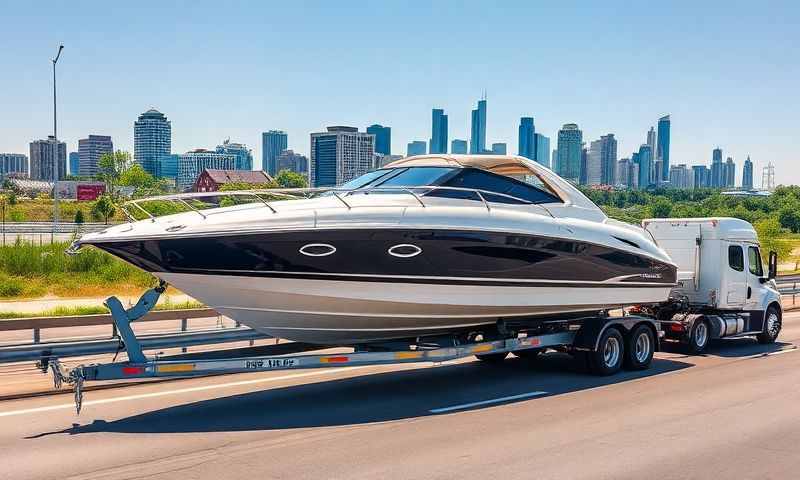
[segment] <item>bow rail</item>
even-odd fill
[[[279,213],[270,201],[308,199],[328,194],[332,195],[349,210],[355,207],[347,202],[347,196],[355,194],[386,193],[410,194],[423,208],[430,206],[424,202],[425,196],[435,191],[469,192],[491,212],[492,197],[501,197],[525,205],[535,206],[554,218],[551,212],[543,205],[508,194],[479,189],[431,185],[424,186],[394,187],[370,187],[350,189],[334,188],[301,188],[199,192],[182,193],[156,196],[130,200],[119,206],[130,222],[146,219],[153,221],[160,216],[188,211],[194,211],[205,219],[207,215],[202,210],[224,206],[240,205],[233,198],[248,198],[253,201],[243,203],[261,203],[273,213]],[[172,205],[181,205],[187,209],[179,211],[153,212],[146,207],[158,202],[166,202]],[[145,218],[137,218],[131,211],[144,213]],[[205,202],[204,199],[215,199],[220,199],[216,202]]]

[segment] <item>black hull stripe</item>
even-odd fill
[[[467,278],[439,277],[399,276],[319,274],[315,273],[266,271],[210,270],[202,270],[180,269],[168,273],[204,275],[211,276],[236,276],[266,278],[272,278],[358,282],[398,283],[447,285],[486,286],[515,287],[526,287],[530,288],[545,287],[580,288],[668,288],[676,285],[667,283],[627,282],[601,282],[561,281],[557,282],[542,280],[517,281],[510,279],[504,280]]]

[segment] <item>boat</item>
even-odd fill
[[[577,188],[547,168],[524,157],[498,155],[425,155],[405,158],[356,178],[336,188],[299,190],[187,193],[130,201],[124,208],[135,221],[81,236],[71,247],[72,252],[90,244],[145,270],[228,317],[274,337],[325,345],[353,345],[490,330],[502,322],[533,322],[590,315],[619,306],[665,302],[676,281],[676,266],[643,229],[610,219]],[[251,196],[251,202],[200,210],[196,201],[211,196]],[[163,216],[152,215],[146,204],[162,201],[184,204],[187,211]]]

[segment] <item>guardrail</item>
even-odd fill
[[[120,343],[111,314],[51,317],[40,317],[0,320],[0,331],[32,330],[32,343],[4,346],[0,347],[0,363],[33,360],[51,356],[62,357],[81,356],[117,352],[120,348]],[[188,331],[188,322],[192,319],[216,317],[218,313],[211,308],[153,311],[136,321],[136,323],[181,320],[180,333],[168,334],[144,335],[140,336],[143,347],[147,349],[168,348],[181,348],[184,352],[188,346],[216,344],[243,341],[253,342],[257,339],[270,338],[266,335],[236,324],[233,328],[198,331],[192,332]],[[88,340],[81,340],[61,342],[41,342],[41,333],[43,329],[71,327],[99,326],[97,325],[111,325],[111,337]]]
[[[797,296],[800,295],[800,279],[795,274],[786,279],[777,278],[776,281],[780,293],[785,296],[791,296],[793,307],[797,302]]]

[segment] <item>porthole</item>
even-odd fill
[[[393,256],[401,258],[410,258],[418,255],[422,253],[422,249],[416,245],[410,244],[398,244],[388,249],[388,253]]]
[[[336,248],[329,244],[315,243],[311,243],[313,244],[308,244],[300,248],[299,252],[304,255],[314,257],[322,257],[330,255],[336,252]]]

